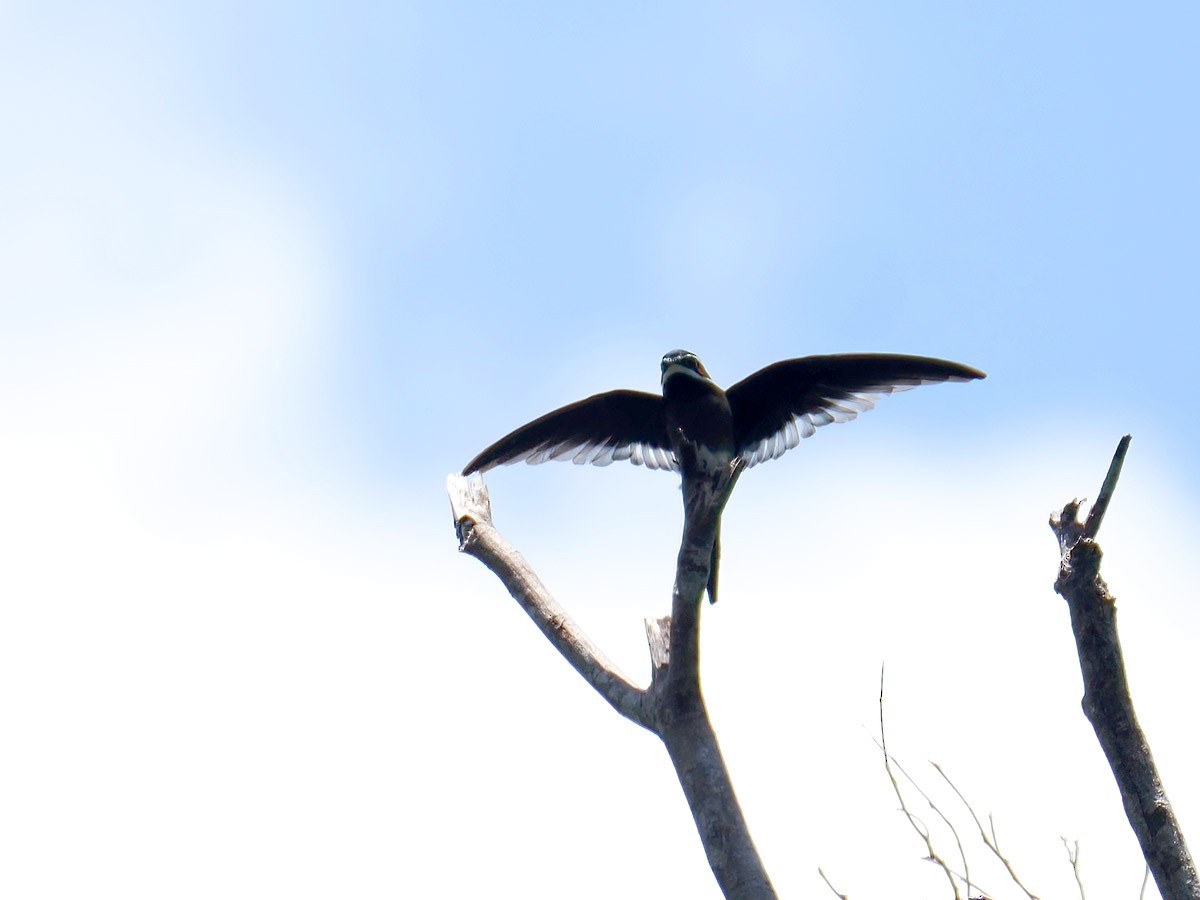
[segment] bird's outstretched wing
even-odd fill
[[[465,466],[463,475],[486,471],[496,466],[524,461],[535,464],[551,460],[569,460],[577,464],[607,465],[623,459],[653,469],[676,469],[677,464],[669,443],[663,399],[657,395],[631,390],[617,390],[595,395],[555,410],[517,429],[485,449]]]
[[[985,377],[984,373],[968,366],[942,359],[890,354],[836,354],[785,360],[765,367],[732,386],[727,392],[733,415],[735,442],[748,467],[777,458],[826,423],[848,421],[873,407],[878,396],[910,389],[919,385],[949,381],[966,381]]]

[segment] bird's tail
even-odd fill
[[[720,552],[720,534],[719,525],[714,539],[710,563],[710,570],[707,588],[710,604],[714,604],[717,600],[717,582]]]

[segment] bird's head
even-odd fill
[[[698,357],[692,352],[685,350],[673,350],[663,356],[661,367],[663,384],[671,377],[677,374],[699,379],[712,380]]]

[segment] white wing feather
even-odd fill
[[[812,436],[817,428],[827,424],[847,422],[874,407],[877,399],[888,394],[904,391],[925,383],[936,383],[932,381],[921,381],[908,384],[890,384],[876,385],[852,392],[849,396],[827,401],[822,407],[792,417],[776,432],[751,445],[740,449],[748,467],[782,456],[788,450],[797,447],[802,439]]]

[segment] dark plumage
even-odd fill
[[[724,390],[714,383],[694,353],[677,349],[662,358],[662,396],[631,390],[617,390],[598,394],[557,409],[521,427],[485,449],[463,468],[464,476],[515,462],[539,463],[554,459],[604,466],[623,459],[649,468],[680,470],[683,478],[695,477],[740,455],[749,467],[780,456],[824,424],[847,421],[872,408],[877,397],[923,384],[984,378],[983,372],[965,365],[935,358],[887,354],[844,354],[806,357],[773,363]],[[715,603],[719,542],[714,549],[708,592]]]

